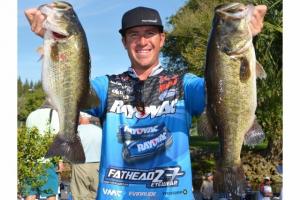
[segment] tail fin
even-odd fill
[[[85,161],[85,156],[83,148],[79,137],[77,135],[73,141],[68,140],[65,138],[60,134],[58,134],[55,138],[53,142],[45,156],[46,158],[54,156],[61,156],[65,158],[67,160],[72,163],[84,163]]]
[[[213,183],[214,187],[214,191],[217,193],[223,193],[227,194],[231,196],[232,200],[240,200],[245,191],[245,187],[246,183],[244,171],[242,167],[242,164],[239,165],[231,167],[218,167],[217,170],[214,175],[214,179]]]

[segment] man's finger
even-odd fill
[[[25,10],[25,15],[30,24],[32,24],[33,21],[36,14],[38,10],[36,8],[33,8]]]

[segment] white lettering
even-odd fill
[[[135,113],[135,117],[140,119],[148,117],[150,115],[151,118],[153,118],[161,116],[165,114],[169,114],[177,112],[176,111],[176,105],[178,101],[178,99],[175,99],[171,101],[165,101],[159,106],[150,105],[149,107],[145,107],[145,112],[144,114],[139,112],[137,112],[136,108],[135,108],[131,105],[124,105],[124,102],[121,100],[115,100],[110,110],[110,112],[116,113],[119,114],[123,113],[127,118],[132,118],[134,115]]]
[[[103,193],[106,195],[114,196],[121,197],[122,191],[116,190],[114,190],[103,188]]]
[[[143,143],[139,144],[137,144],[138,152],[141,152],[152,148],[157,146],[157,145],[163,141],[165,141],[167,139],[166,134],[166,132],[165,132],[161,134],[155,138],[152,139]]]

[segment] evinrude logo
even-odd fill
[[[103,188],[103,193],[106,195],[112,196],[121,197],[122,191],[109,189],[105,188]]]
[[[169,114],[177,112],[176,111],[176,105],[178,101],[178,99],[175,99],[171,101],[163,101],[161,105],[158,106],[152,105],[145,107],[145,114],[141,114],[140,112],[137,112],[137,109],[131,105],[124,105],[124,101],[120,100],[115,100],[110,110],[110,112],[119,114],[123,113],[127,118],[133,118],[134,116],[139,119],[148,117],[153,118],[161,116],[165,114]]]
[[[129,194],[129,196],[134,196],[139,197],[137,196],[144,197],[155,197],[156,196],[156,192],[134,192],[130,191]]]

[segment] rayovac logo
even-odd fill
[[[171,146],[173,142],[173,138],[170,132],[169,133],[165,127],[164,132],[160,132],[157,136],[150,138],[129,142],[125,142],[123,145],[122,154],[123,159],[127,162],[133,162],[144,161],[149,158],[156,155],[160,154],[164,152]]]
[[[175,99],[171,101],[163,101],[161,105],[158,106],[152,105],[145,107],[145,113],[143,113],[137,112],[137,109],[131,105],[124,105],[124,102],[121,100],[115,100],[110,110],[110,112],[119,114],[124,113],[124,115],[128,118],[133,118],[134,116],[139,119],[148,117],[153,118],[161,116],[165,114],[169,114],[177,112],[176,111],[176,105],[178,101],[178,99]]]
[[[161,144],[165,141],[167,140],[167,133],[165,132],[159,135],[155,138],[152,139],[148,141],[143,142],[136,144],[137,147],[137,151],[140,152],[144,152],[148,150],[150,150],[154,148],[160,144]]]
[[[160,133],[164,131],[165,127],[164,123],[163,123],[159,125],[150,126],[146,127],[130,127],[127,125],[121,126],[119,131],[118,136],[119,141],[132,140],[144,139],[148,138],[152,138],[156,136]]]
[[[122,193],[122,191],[116,190],[111,189],[103,188],[103,193],[106,195],[112,196],[121,197]]]
[[[123,182],[127,184],[144,184],[149,188],[168,187],[172,187],[178,186],[179,182],[178,177],[184,176],[184,171],[181,171],[181,167],[177,166],[173,167],[170,167],[150,169],[148,170],[130,169],[126,169],[108,168],[106,172],[105,179],[105,180],[110,181],[119,182]]]

